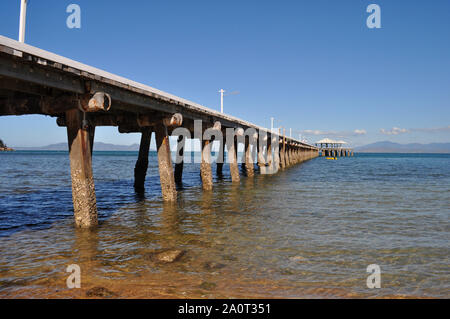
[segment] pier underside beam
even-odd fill
[[[145,189],[144,185],[148,167],[149,147],[150,147],[151,137],[152,131],[150,127],[147,127],[142,129],[140,145],[138,159],[135,166],[134,173],[135,179],[134,183],[134,187],[136,191],[141,192]]]
[[[95,190],[92,167],[91,145],[91,141],[93,142],[92,130],[87,127],[83,128],[83,114],[77,109],[66,111],[67,128],[69,151],[72,186],[72,193],[74,212],[75,223],[77,227],[84,228],[95,227],[98,223],[98,219]]]
[[[161,187],[162,195],[164,201],[176,201],[177,197],[177,193],[175,185],[174,171],[172,165],[168,132],[166,126],[161,123],[155,126],[155,133],[158,158],[159,170]]]

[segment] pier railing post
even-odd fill
[[[66,120],[68,139],[70,164],[72,185],[72,193],[74,212],[75,223],[77,227],[84,228],[95,227],[98,223],[98,219],[95,189],[92,167],[92,155],[93,131],[87,127],[83,127],[84,124],[82,112],[77,109],[66,111]]]
[[[156,142],[158,157],[160,180],[162,195],[164,201],[176,201],[177,197],[177,193],[175,185],[174,172],[172,165],[171,155],[168,132],[167,127],[162,123],[155,125],[155,132]]]
[[[148,166],[149,146],[150,148],[151,137],[152,131],[150,127],[146,127],[142,129],[140,145],[138,159],[135,166],[134,173],[135,179],[134,184],[134,188],[141,193],[144,189],[145,180],[147,172]]]

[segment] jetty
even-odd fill
[[[8,38],[0,35],[0,116],[34,114],[39,114],[56,117],[56,124],[67,129],[75,224],[82,229],[97,226],[97,207],[92,165],[92,153],[94,144],[95,128],[99,126],[117,126],[120,133],[141,133],[140,149],[134,169],[136,191],[143,191],[148,165],[150,143],[153,132],[156,143],[162,197],[164,201],[173,202],[177,200],[177,184],[182,181],[184,145],[188,138],[199,139],[201,147],[200,174],[204,191],[213,191],[211,148],[213,141],[220,142],[216,173],[221,175],[224,163],[228,162],[232,182],[237,184],[240,180],[238,145],[242,143],[244,151],[242,162],[246,178],[251,178],[256,174],[274,174],[280,170],[319,156],[319,147],[286,136],[285,129],[268,129],[145,85]],[[176,161],[172,161],[169,136],[177,136]]]

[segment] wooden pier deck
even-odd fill
[[[287,167],[318,156],[319,148],[287,136],[281,131],[276,132],[249,122],[217,111],[156,89],[17,41],[0,36],[0,116],[12,115],[41,114],[55,117],[59,126],[67,127],[75,222],[78,227],[92,227],[97,225],[96,196],[92,168],[92,153],[96,126],[117,126],[120,133],[141,133],[140,149],[135,168],[135,189],[142,192],[148,165],[148,154],[152,133],[155,133],[162,195],[164,201],[173,201],[177,199],[176,184],[182,180],[184,144],[187,138],[195,138],[200,140],[202,147],[201,176],[203,188],[207,191],[213,190],[211,163],[211,146],[213,141],[220,141],[220,153],[216,172],[221,173],[224,162],[223,157],[226,146],[232,181],[239,182],[240,178],[238,166],[237,147],[239,143],[244,144],[245,153],[244,162],[247,178],[251,178],[257,170],[262,174],[270,174]],[[177,159],[173,168],[169,139],[171,135],[178,136]]]

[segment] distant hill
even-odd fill
[[[99,142],[95,142],[94,147],[94,151],[139,151],[139,144],[123,145],[118,145],[106,143]],[[68,151],[68,143],[58,143],[56,144],[51,144],[46,146],[38,147],[16,147],[15,150],[39,150],[62,151]]]
[[[403,144],[395,143],[387,141],[383,141],[357,147],[353,150],[356,152],[379,153],[450,153],[450,143],[437,143],[423,144],[417,143]]]

